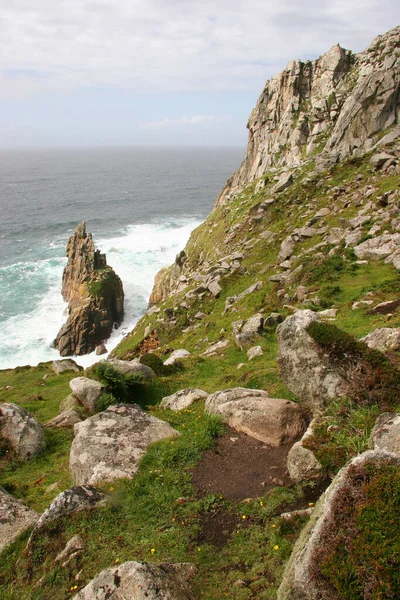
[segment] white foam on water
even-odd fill
[[[110,238],[95,238],[96,246],[107,254],[107,262],[122,279],[125,295],[125,316],[123,322],[106,343],[107,348],[110,352],[133,327],[146,310],[155,275],[161,268],[172,263],[177,253],[184,248],[191,232],[200,222],[190,217],[157,223],[130,225]],[[31,311],[6,318],[0,325],[0,369],[12,368],[24,364],[36,365],[40,362],[59,359],[60,355],[51,345],[66,317],[65,313],[66,307],[61,295],[62,270],[66,260],[59,257],[59,242],[49,243],[49,248],[54,250],[56,260],[50,258],[36,263],[31,276],[27,278],[23,294],[32,294],[36,299]],[[100,359],[94,352],[89,355],[74,358],[78,364],[87,367]],[[40,271],[42,288],[42,292],[37,288],[34,270]]]

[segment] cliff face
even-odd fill
[[[249,140],[245,158],[239,169],[229,180],[216,201],[214,212],[221,209],[227,222],[231,219],[227,215],[229,211],[237,211],[243,194],[248,195],[248,190],[253,184],[252,194],[259,194],[266,210],[284,189],[303,176],[305,171],[315,179],[335,165],[351,158],[361,158],[383,141],[389,142],[396,139],[400,114],[400,26],[373,40],[364,52],[355,54],[336,45],[318,60],[302,62],[298,60],[289,63],[284,71],[267,82],[248,122]],[[239,222],[229,229],[221,247],[214,241],[217,224],[205,234],[194,232],[183,259],[157,273],[150,301],[150,306],[180,292],[194,283],[206,290],[216,277],[227,274],[223,269],[207,271],[201,263],[211,254],[222,256],[230,254],[236,249],[235,240],[246,227],[244,222]],[[194,246],[203,248],[203,253],[196,253]],[[251,215],[249,227],[255,225]]]
[[[336,162],[346,156],[371,149],[376,135],[399,121],[400,100],[399,89],[400,61],[400,26],[377,38],[365,51],[355,55],[337,45],[317,60],[303,62],[296,60],[289,63],[283,72],[268,81],[248,121],[249,137],[246,156],[240,168],[230,179],[218,198],[215,206],[223,204],[231,199],[246,185],[274,169],[283,167],[296,168],[318,153],[320,163]]]
[[[123,317],[123,310],[124,294],[121,280],[107,264],[105,255],[95,248],[91,233],[87,234],[85,223],[81,222],[76,228],[74,234],[68,241],[67,250],[68,263],[64,270],[62,284],[62,293],[64,300],[68,302],[68,320],[62,327],[54,343],[62,356],[87,354],[91,352],[101,343],[109,337],[115,324],[120,324]]]

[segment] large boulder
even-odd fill
[[[168,408],[174,411],[178,411],[186,408],[198,400],[203,399],[208,397],[208,393],[202,390],[193,388],[186,388],[181,390],[180,390],[169,396],[165,397],[161,400],[160,407],[163,408]]]
[[[350,549],[344,544],[351,544],[344,536],[351,537],[351,543],[355,542],[359,533],[351,515],[363,510],[363,502],[366,497],[369,479],[374,469],[383,469],[393,466],[397,468],[400,464],[400,456],[382,451],[367,451],[354,459],[340,471],[321,498],[296,543],[285,569],[281,584],[278,591],[277,600],[338,600],[342,597],[329,579],[326,570],[322,571],[321,567],[334,551],[346,554]],[[358,590],[358,597],[368,598],[373,596],[364,594],[368,587],[368,577],[363,577]],[[368,552],[374,552],[374,540]],[[382,503],[380,509],[384,514],[385,508]],[[383,513],[381,518],[387,518]]]
[[[272,446],[277,446],[295,441],[303,434],[307,427],[307,414],[304,408],[293,402],[284,399],[270,398],[267,392],[255,389],[239,388],[233,388],[211,394],[206,401],[206,410],[210,413],[218,415],[231,427]]]
[[[45,449],[46,445],[43,427],[33,416],[23,408],[11,403],[5,403],[0,406],[0,437],[6,440],[11,447],[15,452],[18,458],[22,460],[27,460],[38,455]]]
[[[132,478],[139,468],[139,462],[151,443],[180,435],[170,425],[146,412],[136,405],[119,404],[111,406],[106,410],[93,416],[74,426],[75,436],[71,448],[69,465],[74,485],[93,484],[104,481],[112,481],[118,478]]]
[[[71,380],[69,383],[70,388],[73,394],[88,411],[95,412],[99,409],[99,402],[101,397],[106,391],[106,387],[98,381],[85,377],[78,377]]]
[[[152,563],[127,562],[116,567],[104,570],[74,597],[75,600],[194,600],[194,596],[190,588],[190,582],[195,573],[195,566],[187,563],[176,564],[162,563],[158,564]]]
[[[318,411],[324,407],[329,400],[335,399],[346,395],[346,381],[335,365],[321,351],[316,343],[307,332],[307,328],[311,323],[322,320],[318,315],[310,310],[301,310],[288,317],[277,328],[279,350],[278,354],[278,361],[281,378],[295,395],[300,402],[308,406],[314,411]]]
[[[400,455],[400,413],[384,413],[379,416],[371,433],[369,441],[369,447],[378,450],[382,450]]]
[[[70,488],[65,490],[59,494],[54,499],[38,520],[35,530],[40,529],[59,518],[66,517],[74,513],[92,509],[106,504],[106,496],[93,486],[85,485]]]
[[[107,263],[105,254],[101,254],[95,247],[91,233],[86,233],[86,224],[82,221],[76,228],[67,245],[67,252],[68,262],[63,272],[62,291],[63,298],[68,304],[68,320],[62,327],[56,337],[55,346],[63,356],[88,354],[110,336],[115,324],[119,325],[123,318],[124,293],[122,283],[119,277]]]
[[[142,376],[146,379],[151,379],[157,376],[151,368],[144,364],[140,363],[138,359],[135,359],[131,361],[128,361],[116,359],[110,359],[106,361],[105,360],[105,364],[109,364],[122,374],[128,375],[133,374],[137,374]]]
[[[354,248],[354,252],[359,259],[375,260],[379,260],[390,255],[400,247],[400,236],[399,232],[394,234],[383,234],[363,242]]]
[[[294,444],[290,450],[287,457],[287,469],[292,480],[296,483],[312,481],[322,478],[324,474],[323,467],[311,450],[305,447],[304,442],[312,435],[315,424],[315,418],[311,423],[301,439]]]
[[[381,351],[381,352],[400,351],[400,328],[378,328],[370,333],[366,336],[360,339],[360,341],[364,342],[369,348]]]
[[[35,524],[39,518],[39,514],[31,510],[20,501],[9,494],[0,486],[0,552],[2,552],[6,546],[13,542],[21,533]]]

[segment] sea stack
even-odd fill
[[[74,233],[69,239],[67,246],[68,263],[63,272],[62,287],[62,294],[64,299],[68,304],[68,317],[67,321],[60,330],[54,344],[62,356],[88,354],[109,337],[115,324],[119,325],[123,317],[124,292],[121,280],[111,267],[107,265],[106,256],[95,248],[91,233],[87,234],[85,222],[81,222],[76,228]]]

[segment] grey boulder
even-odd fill
[[[132,478],[139,468],[139,462],[151,443],[180,435],[169,424],[149,414],[134,404],[121,404],[111,406],[106,410],[93,416],[74,426],[75,437],[71,446],[69,466],[74,485],[94,484],[103,481],[109,482],[119,478]]]
[[[51,369],[58,375],[59,375],[65,372],[79,372],[84,369],[78,365],[74,360],[70,359],[66,359],[64,360],[53,360]]]
[[[106,496],[93,486],[85,485],[70,488],[58,494],[40,517],[35,530],[40,529],[59,518],[67,516],[74,513],[105,505],[106,501]]]
[[[20,501],[9,494],[0,486],[0,553],[11,543],[18,538],[21,533],[35,524],[39,518],[39,514],[31,510]]]
[[[195,566],[187,563],[176,564],[162,563],[141,563],[132,561],[103,571],[75,596],[73,600],[187,600],[195,600],[194,596],[190,589],[190,582],[195,573]]]
[[[69,383],[70,388],[73,394],[86,409],[91,412],[96,412],[99,407],[99,401],[101,397],[106,391],[106,387],[98,381],[85,377],[78,377],[71,380]]]
[[[52,419],[45,424],[49,427],[62,428],[72,428],[74,425],[82,420],[78,413],[73,409],[69,409],[62,412]]]
[[[319,315],[309,310],[302,310],[289,317],[277,327],[278,341],[278,361],[281,378],[295,395],[300,402],[308,406],[314,411],[318,411],[324,407],[328,401],[342,397],[346,395],[346,381],[334,364],[322,353],[318,346],[308,333],[306,328],[312,323],[321,320]]]
[[[140,363],[138,359],[135,359],[131,361],[127,361],[116,359],[110,359],[103,363],[108,364],[115,368],[116,370],[125,375],[136,374],[142,375],[146,379],[151,379],[157,376],[152,369],[146,365]]]
[[[257,389],[233,388],[211,394],[206,401],[206,410],[210,413],[221,416],[224,422],[236,430],[247,434],[252,437],[272,446],[277,446],[295,441],[303,434],[307,427],[307,415],[305,409],[297,404],[288,400],[274,398],[270,398],[267,392]]]
[[[11,403],[5,403],[0,406],[0,436],[7,441],[20,460],[27,460],[38,455],[45,449],[46,445],[43,427],[33,416],[23,408]]]
[[[173,365],[177,362],[176,361],[188,358],[190,356],[190,352],[188,350],[184,349],[178,349],[174,351],[173,351],[169,358],[165,361],[163,362],[164,366],[169,366]]]
[[[203,399],[208,397],[208,393],[202,390],[193,388],[187,388],[180,390],[173,394],[162,399],[160,405],[161,408],[168,408],[174,411],[178,411],[186,408],[198,400]]]
[[[400,351],[400,328],[378,328],[370,333],[365,337],[360,339],[360,341],[364,342],[369,348],[381,351],[381,352],[394,351]]]
[[[382,450],[400,455],[400,414],[396,413],[384,413],[379,416],[371,433],[369,441],[369,447],[378,450]]]
[[[322,478],[324,474],[322,465],[311,450],[305,447],[304,442],[312,435],[315,424],[315,420],[313,420],[301,439],[294,444],[290,450],[287,457],[287,469],[292,480],[296,483],[312,481]]]

